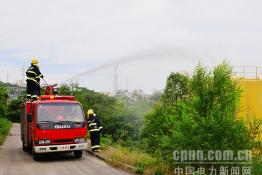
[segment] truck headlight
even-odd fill
[[[86,139],[84,138],[77,138],[73,141],[76,143],[85,143],[86,141]]]
[[[39,145],[44,144],[51,144],[51,140],[45,139],[47,140],[38,140],[38,142],[37,142]]]
[[[51,140],[45,140],[45,144],[51,144]]]

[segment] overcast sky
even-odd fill
[[[126,89],[142,89],[149,93],[154,90],[163,89],[167,77],[171,71],[191,71],[198,62],[211,67],[222,62],[226,57],[233,66],[261,66],[262,46],[262,0],[109,0],[47,0],[43,1],[27,0],[0,0],[0,80],[6,81],[8,71],[10,83],[22,78],[22,67],[28,68],[32,57],[38,58],[40,62],[40,67],[47,81],[51,83],[55,82],[59,83],[87,70],[91,70],[106,64],[103,69],[78,78],[79,84],[98,91],[112,91],[113,85],[114,66],[119,62],[123,63],[118,68],[118,87]]]

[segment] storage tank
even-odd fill
[[[239,84],[242,91],[240,101],[238,113],[238,117],[243,118],[247,123],[247,124],[254,121],[254,119],[262,120],[262,67],[243,66],[241,67],[233,67],[233,77],[238,83]],[[262,127],[260,127],[260,132],[258,138],[260,140],[262,140]]]

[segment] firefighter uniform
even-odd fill
[[[88,110],[87,114],[88,118],[88,127],[90,134],[91,143],[91,147],[92,151],[96,151],[99,150],[100,146],[100,133],[102,128],[99,118],[94,114],[93,110]]]
[[[26,73],[27,77],[27,99],[31,99],[37,100],[37,97],[40,96],[40,78],[42,78],[44,77],[40,71],[38,65],[37,67],[38,61],[36,59],[32,59],[32,61],[31,66],[27,69]]]

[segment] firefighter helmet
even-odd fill
[[[38,60],[35,58],[33,58],[31,62],[33,64],[38,64]]]
[[[89,109],[87,112],[88,117],[90,115],[94,115],[94,113],[93,109]]]

